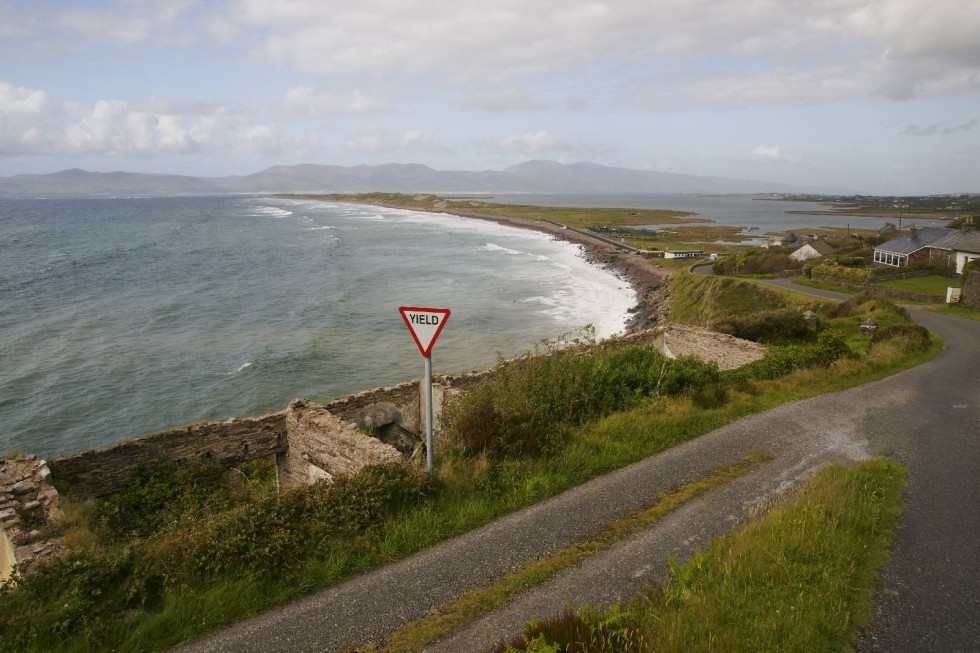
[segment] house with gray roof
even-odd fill
[[[954,231],[936,240],[929,246],[934,255],[945,256],[945,264],[948,269],[955,268],[956,273],[962,273],[965,266],[969,261],[980,259],[980,231],[973,230],[969,231]]]
[[[931,227],[911,229],[908,233],[877,246],[874,250],[874,263],[898,267],[902,267],[915,263],[928,263],[930,259],[929,247],[941,238],[958,232],[954,229]]]

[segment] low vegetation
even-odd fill
[[[960,287],[960,280],[957,278],[951,278],[943,276],[930,275],[932,276],[917,277],[887,281],[878,282],[878,285],[889,287],[898,290],[924,295],[945,297],[947,292],[947,287]]]
[[[655,585],[628,604],[606,609],[582,606],[548,621],[531,624],[522,637],[496,647],[495,653],[619,652],[668,651],[828,651],[849,650],[872,617],[874,587],[878,571],[887,559],[896,528],[906,479],[903,468],[894,461],[878,459],[851,467],[836,465],[822,470],[796,495],[778,503],[766,515],[729,536],[717,539],[707,551],[697,553],[685,564],[672,563],[669,579],[662,585]]]
[[[457,200],[447,199],[431,194],[364,193],[360,194],[288,194],[276,196],[291,199],[310,199],[324,201],[362,203],[410,209],[475,214],[494,217],[515,218],[530,220],[547,220],[578,228],[586,228],[599,225],[608,227],[710,222],[703,218],[695,218],[691,212],[660,209],[577,208],[491,203],[475,199]]]
[[[353,477],[276,494],[269,462],[230,471],[213,466],[189,470],[147,469],[138,483],[100,502],[67,502],[64,529],[70,551],[65,557],[44,563],[18,582],[0,587],[0,651],[150,651],[164,648],[400,558],[578,484],[695,437],[741,417],[789,401],[864,383],[925,360],[939,350],[936,343],[914,330],[887,331],[874,341],[858,332],[858,324],[872,314],[883,328],[911,323],[906,313],[886,301],[857,297],[837,307],[809,304],[822,316],[818,330],[800,337],[774,329],[769,357],[731,373],[692,359],[669,361],[650,349],[618,343],[571,348],[523,359],[465,395],[447,412],[448,445],[432,476],[409,466],[372,467]],[[678,275],[675,310],[696,320],[732,321],[756,310],[800,310],[793,293],[775,293],[749,282]]]

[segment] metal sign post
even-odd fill
[[[399,311],[424,359],[424,376],[427,467],[428,471],[432,471],[434,462],[433,429],[432,370],[431,361],[431,351],[436,340],[440,334],[450,314],[450,309],[415,307],[400,307]]]

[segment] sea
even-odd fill
[[[580,247],[540,233],[454,216],[350,204],[236,196],[148,198],[0,199],[0,453],[20,451],[55,457],[194,422],[277,412],[298,396],[321,400],[421,377],[424,362],[398,310],[400,306],[447,308],[452,312],[432,352],[433,370],[446,373],[480,369],[591,324],[599,338],[623,331],[636,294],[623,279],[586,261]]]
[[[636,294],[623,279],[586,261],[580,247],[539,233],[456,216],[351,204],[288,200],[254,196],[146,198],[0,199],[0,455],[14,450],[55,457],[198,421],[258,415],[282,409],[296,396],[322,400],[421,377],[424,362],[400,315],[399,306],[450,308],[450,317],[432,353],[434,371],[448,373],[482,368],[592,324],[597,338],[623,331]],[[528,204],[689,210],[721,224],[740,225],[753,234],[826,225],[882,226],[884,219],[794,215],[785,212],[828,208],[815,203],[762,200],[742,195],[500,195],[484,200]]]

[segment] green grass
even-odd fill
[[[957,305],[950,306],[940,306],[930,309],[935,312],[947,315],[950,315],[980,321],[980,308],[973,308]]]
[[[409,623],[388,635],[382,646],[360,645],[349,648],[361,651],[376,651],[380,653],[404,653],[419,650],[471,622],[483,614],[506,603],[516,594],[546,582],[562,571],[608,549],[614,544],[650,527],[687,502],[713,489],[750,472],[757,464],[772,459],[767,454],[754,453],[733,464],[718,467],[699,479],[657,496],[654,501],[625,518],[614,520],[589,540],[575,542],[545,557],[528,563],[491,584],[466,593],[435,609],[427,616]]]
[[[301,195],[277,195],[277,197],[375,204],[411,209],[434,210],[450,212],[459,212],[504,218],[508,217],[526,220],[548,220],[576,228],[586,228],[598,225],[611,227],[711,222],[704,218],[694,218],[692,213],[667,209],[550,207],[514,204],[498,204],[476,200],[448,200],[429,194],[410,195],[383,193],[366,193],[350,195],[305,194]]]
[[[670,321],[705,326],[716,323],[727,317],[813,304],[815,300],[812,296],[740,278],[695,275],[691,273],[678,271],[671,276],[670,285],[674,300],[669,317]]]
[[[960,287],[960,280],[941,276],[928,276],[926,277],[920,277],[878,282],[875,285],[885,286],[899,290],[926,295],[946,297],[947,287],[953,286]]]
[[[706,551],[694,554],[685,565],[672,563],[669,580],[628,605],[606,610],[585,607],[555,620],[530,627],[524,639],[533,645],[516,643],[506,650],[551,651],[550,644],[559,643],[569,646],[586,643],[589,651],[800,651],[851,651],[862,627],[868,626],[873,615],[874,591],[880,568],[888,559],[906,483],[904,469],[895,461],[877,459],[853,466],[834,465],[823,469],[795,495],[777,503],[769,512],[729,536],[715,540]]]
[[[341,499],[323,503],[332,493],[314,486],[278,496],[258,496],[223,514],[210,514],[204,521],[179,523],[177,528],[151,521],[136,539],[110,540],[100,549],[82,532],[75,537],[79,563],[49,570],[42,583],[30,582],[0,591],[0,651],[156,651],[404,557],[499,517],[746,416],[791,401],[866,383],[927,360],[942,348],[937,342],[925,350],[914,350],[888,341],[852,358],[843,358],[827,368],[802,369],[773,380],[736,381],[726,384],[710,408],[696,395],[644,398],[625,410],[575,426],[562,427],[561,446],[543,456],[510,459],[464,453],[448,447],[438,461],[431,487],[392,504],[384,492],[399,491],[391,475],[332,484]],[[727,289],[725,280],[704,279],[718,283],[707,306],[752,311],[764,300],[782,304],[785,296],[747,282],[736,282],[748,288]],[[900,322],[908,316],[881,302],[875,314]],[[333,532],[333,520],[310,519],[323,514],[338,514],[352,526]],[[125,511],[129,514],[146,499],[147,487],[140,487]],[[862,304],[839,323],[855,331]],[[688,275],[692,292],[701,289],[701,279]],[[867,341],[848,343],[856,351],[865,351]],[[196,493],[196,476],[184,479]],[[162,488],[152,496],[170,496]]]
[[[860,288],[829,283],[801,277],[793,281],[794,284],[806,287],[855,295],[861,292]]]

